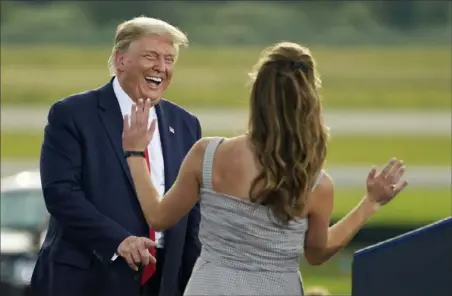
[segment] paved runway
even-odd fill
[[[380,111],[376,112],[349,110],[340,111],[335,109],[334,111],[325,112],[325,121],[330,128],[332,134],[411,134],[434,135],[443,135],[450,136],[452,131],[452,125],[451,112],[396,112]],[[220,132],[241,131],[245,129],[247,125],[247,121],[248,111],[243,109],[234,110],[214,109],[190,109],[191,112],[199,117],[200,121],[205,132]],[[1,127],[2,131],[11,130],[24,130],[41,132],[47,120],[47,108],[38,107],[34,108],[14,107],[2,107],[1,114]]]

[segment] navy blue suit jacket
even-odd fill
[[[32,294],[42,296],[139,295],[140,275],[130,269],[121,257],[112,262],[111,258],[122,240],[131,235],[147,236],[149,230],[137,199],[129,169],[123,153],[122,142],[122,115],[111,82],[104,86],[84,93],[73,95],[57,102],[50,109],[41,152],[40,167],[42,187],[46,205],[51,215],[48,232],[40,252],[32,278],[31,287]],[[183,217],[174,227],[165,231],[165,259],[160,292],[162,296],[174,296],[182,294],[201,248],[198,238],[200,216],[199,205],[196,205],[187,216]],[[182,108],[163,99],[156,107],[165,167],[165,179],[166,191],[171,187],[177,176],[182,160],[192,146],[201,136],[199,120]]]

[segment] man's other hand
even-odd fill
[[[156,259],[149,253],[149,248],[154,248],[158,245],[155,242],[145,237],[130,236],[122,241],[117,250],[118,255],[124,258],[128,264],[133,270],[138,271],[138,266],[140,265],[145,266],[151,263],[155,263]]]

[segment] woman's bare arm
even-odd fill
[[[375,171],[370,173],[367,182],[367,192],[361,200],[348,214],[330,228],[330,218],[333,210],[334,198],[334,189],[333,182],[330,176],[326,174],[319,185],[311,194],[310,199],[312,202],[308,216],[309,222],[309,226],[305,242],[305,257],[308,262],[313,265],[319,265],[324,263],[346,246],[347,246],[356,234],[373,214],[378,210],[381,204],[386,204],[407,186],[407,181],[398,183],[405,170],[403,163],[396,160],[392,160],[387,164],[388,171],[384,177],[381,173],[375,177]]]
[[[157,231],[166,229],[177,223],[184,215],[188,213],[198,200],[199,194],[201,172],[203,155],[205,147],[205,140],[201,139],[194,145],[185,158],[181,166],[177,179],[171,188],[160,201],[159,195],[151,180],[145,159],[141,157],[129,157],[127,161],[130,169],[137,194],[139,202],[147,222]]]
[[[305,245],[305,257],[308,262],[313,265],[319,265],[325,262],[350,243],[350,242],[359,230],[376,210],[375,205],[369,202],[367,199],[363,198],[361,202],[344,217],[333,226],[329,227],[333,207],[334,193],[333,184],[330,176],[326,175],[313,193],[311,197],[314,201],[313,210],[309,215],[309,227],[306,238]]]

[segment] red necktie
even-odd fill
[[[141,282],[142,285],[146,283],[152,276],[154,273],[156,269],[156,265],[151,263],[144,267],[142,275]],[[149,227],[149,238],[153,241],[155,241],[155,231],[153,228]],[[148,168],[150,171],[150,165],[149,158],[148,149],[145,149],[145,157]],[[150,248],[149,251],[151,255],[155,257],[156,252],[155,248]]]

